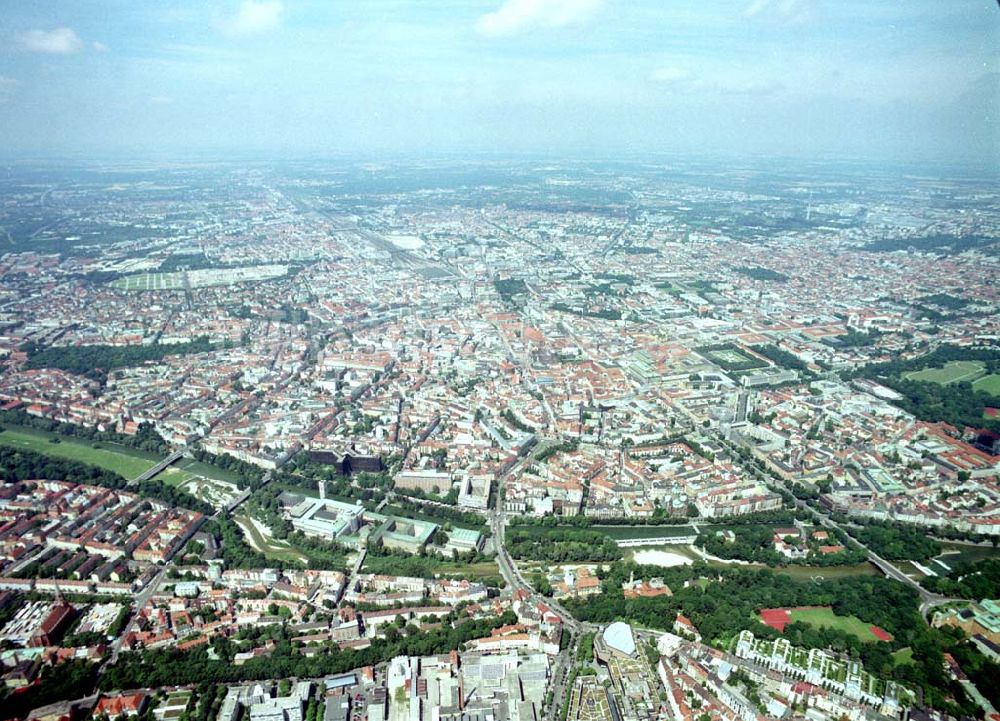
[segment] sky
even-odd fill
[[[261,154],[269,156],[522,155],[592,158],[641,158],[662,154],[833,157],[880,160],[950,160],[1000,164],[1000,8],[995,0],[234,0],[0,0],[0,153],[8,156]]]

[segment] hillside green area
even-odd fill
[[[133,484],[118,473],[95,465],[39,453],[26,449],[17,449],[0,445],[0,480],[8,482],[48,479],[95,485],[132,492],[144,497],[157,499],[167,504],[198,511],[204,514],[210,514],[215,511],[210,505],[199,500],[190,494],[156,478]]]
[[[362,667],[384,663],[398,656],[423,656],[444,654],[462,648],[469,640],[486,636],[495,628],[517,622],[512,610],[491,618],[479,620],[460,620],[457,610],[442,626],[417,633],[405,633],[394,627],[385,639],[374,639],[367,648],[339,650],[307,656],[295,650],[291,641],[293,632],[289,626],[281,625],[255,630],[258,635],[264,633],[277,643],[274,651],[265,657],[251,659],[239,666],[231,662],[241,646],[238,638],[215,637],[209,645],[186,651],[171,649],[142,652],[123,653],[116,664],[107,667],[99,682],[102,689],[142,688],[208,683],[231,683],[254,680],[281,678],[320,678]]]
[[[134,478],[156,465],[160,459],[155,455],[109,443],[88,443],[29,428],[7,427],[0,434],[0,446],[31,451],[59,458],[90,464],[121,475],[127,478]]]
[[[959,428],[967,426],[1000,430],[1000,419],[985,417],[985,409],[1000,404],[1000,396],[993,395],[1000,385],[1000,351],[987,348],[969,348],[950,345],[945,345],[926,355],[910,359],[871,364],[851,373],[846,377],[863,377],[873,380],[894,390],[903,397],[893,402],[923,420],[933,422],[943,421]]]
[[[756,267],[739,267],[734,270],[739,273],[755,280],[770,282],[785,283],[790,279],[786,274],[767,268],[758,266]]]
[[[612,538],[600,531],[580,528],[564,527],[549,528],[535,525],[515,525],[508,527],[505,536],[505,545],[511,556],[518,559],[558,562],[607,561],[622,559],[622,552]]]
[[[919,595],[908,586],[879,576],[857,575],[830,579],[818,577],[798,580],[771,571],[746,568],[714,568],[702,562],[667,568],[622,562],[601,566],[602,594],[584,599],[566,599],[563,604],[580,621],[603,624],[621,619],[645,628],[669,630],[679,612],[690,618],[706,642],[728,650],[741,630],[748,629],[761,638],[787,638],[793,645],[808,648],[830,648],[856,656],[877,677],[896,680],[923,690],[926,704],[956,715],[976,715],[978,705],[946,675],[943,653],[952,653],[983,692],[996,698],[1000,693],[994,681],[1000,670],[965,641],[964,634],[956,628],[929,628],[919,613]],[[893,636],[889,642],[863,641],[855,632],[859,627],[841,619],[833,623],[824,613],[820,627],[794,620],[780,633],[760,621],[759,612],[765,608],[828,607],[838,619],[853,617],[863,624],[878,626]],[[625,599],[620,585],[630,578],[661,578],[674,595]],[[912,648],[912,662],[907,663],[892,654],[904,648]]]
[[[941,552],[942,546],[940,542],[929,536],[925,530],[915,526],[901,523],[883,522],[873,522],[859,527],[853,525],[848,527],[851,535],[876,554],[888,560],[904,560],[926,562]]]
[[[26,368],[53,368],[94,377],[116,368],[133,366],[152,361],[159,361],[168,356],[208,352],[215,348],[206,335],[186,343],[118,346],[100,344],[75,346],[41,348],[34,346],[27,347],[28,357]]]

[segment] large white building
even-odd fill
[[[365,509],[360,503],[353,505],[328,499],[306,498],[289,510],[292,526],[306,535],[317,536],[330,540],[357,533],[363,522]]]

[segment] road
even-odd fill
[[[148,582],[141,592],[133,597],[133,602],[135,611],[124,629],[119,636],[115,638],[110,647],[110,652],[107,658],[98,671],[98,681],[108,666],[113,665],[117,662],[125,637],[135,629],[139,611],[144,607],[159,586],[169,570],[173,568],[173,560],[168,560],[159,570],[157,574]]]
[[[557,717],[567,691],[566,684],[580,638],[583,633],[597,628],[590,624],[583,624],[576,619],[558,603],[537,593],[523,577],[505,547],[504,538],[507,522],[506,515],[502,509],[502,489],[504,480],[517,472],[532,460],[530,455],[517,461],[499,480],[493,508],[488,515],[497,562],[501,573],[507,585],[512,591],[523,590],[529,594],[528,601],[534,605],[543,603],[559,616],[565,633],[572,633],[573,640],[569,648],[561,651],[556,657],[551,678],[552,688],[552,700],[543,718],[551,719]]]

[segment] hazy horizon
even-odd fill
[[[645,154],[814,157],[990,165],[998,156],[998,8],[994,0],[922,0],[901,4],[874,4],[852,0],[728,0],[710,5],[594,0],[495,0],[432,3],[379,2],[359,4],[256,0],[170,3],[56,2],[41,4],[4,2],[0,31],[0,121],[5,129],[4,156],[240,155],[409,156],[469,155],[603,158],[638,158]]]

